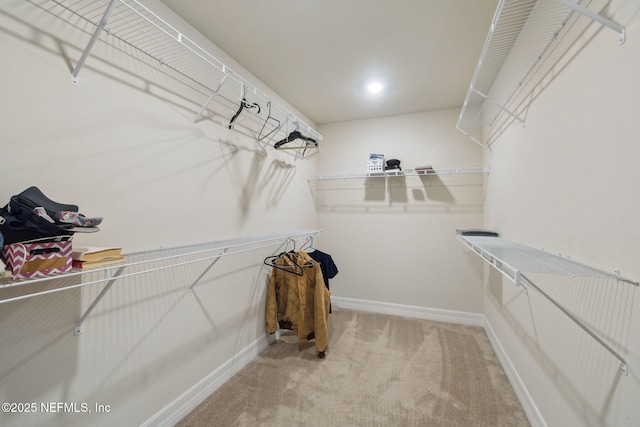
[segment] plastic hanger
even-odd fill
[[[302,140],[306,142],[306,146],[288,148],[291,149],[306,149],[310,146],[317,146],[318,145],[316,140],[312,138],[305,136],[298,130],[294,130],[285,138],[275,143],[274,148],[279,149],[284,149],[281,146],[288,143],[298,139]]]
[[[228,126],[229,129],[232,129],[236,120],[239,116],[245,107],[246,108],[248,109],[255,108],[258,110],[251,115],[256,115],[260,113],[260,106],[256,103],[249,103],[244,97],[240,102],[240,106],[239,108],[231,119]]]
[[[256,115],[260,113],[260,106],[256,103],[250,103],[246,100],[245,95],[245,88],[244,84],[241,84],[241,93],[239,107],[235,114],[233,115],[228,124],[228,129],[232,129],[237,119],[245,108],[249,109],[254,108],[258,110],[250,116]]]

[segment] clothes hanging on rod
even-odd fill
[[[329,280],[335,277],[339,272],[337,267],[331,255],[316,249],[312,251],[308,251],[307,254],[320,265],[323,275],[325,286],[330,290],[329,284]]]
[[[267,333],[274,333],[279,329],[288,329],[296,331],[300,345],[315,338],[316,351],[319,358],[323,358],[328,347],[328,318],[330,303],[330,293],[325,285],[320,265],[308,255],[305,251],[301,250],[293,255],[289,252],[277,257],[273,261],[274,265],[269,280],[265,312]],[[300,266],[302,271],[301,275],[290,272],[299,270],[292,264]]]
[[[337,267],[331,255],[310,246],[307,250],[308,255],[318,263],[321,269],[323,275],[324,283],[328,290],[330,290],[329,280],[335,277],[339,272]],[[330,314],[332,310],[330,305],[329,310]]]
[[[266,265],[301,277],[304,273],[303,268],[313,268],[315,264],[303,260],[299,263],[299,256],[294,250],[289,252],[283,252],[278,255],[266,257],[263,262]],[[278,260],[283,257],[287,258],[288,260],[284,262]]]

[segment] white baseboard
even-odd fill
[[[472,313],[422,307],[355,299],[331,296],[331,302],[333,307],[353,310],[379,313],[438,321],[478,326],[484,327],[486,320],[483,314],[476,313]]]
[[[504,350],[493,330],[488,322],[485,322],[485,331],[503,369],[509,380],[515,392],[532,427],[547,427],[546,423],[525,386],[517,371]]]
[[[371,312],[438,321],[462,324],[483,327],[496,354],[530,422],[533,427],[548,427],[512,363],[508,357],[494,332],[483,314],[462,312],[447,310],[338,297],[331,297],[332,307],[361,311]],[[262,351],[268,346],[269,341],[266,335],[259,338],[176,399],[144,423],[142,427],[173,426],[177,423],[235,374],[254,359]]]
[[[269,340],[266,335],[257,339],[215,370],[177,398],[141,425],[143,427],[148,427],[165,426],[170,427],[175,425],[193,410],[209,396],[262,352],[269,344]]]

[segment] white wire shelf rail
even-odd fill
[[[77,24],[78,19],[86,21],[89,25],[90,39],[71,73],[71,81],[75,86],[80,84],[80,73],[98,40],[107,42],[116,40],[147,57],[146,63],[174,78],[189,87],[188,98],[201,107],[193,120],[193,127],[201,120],[208,110],[214,114],[221,110],[225,116],[224,125],[230,128],[240,125],[250,130],[259,142],[262,149],[278,140],[283,139],[296,130],[317,142],[322,141],[322,135],[275,101],[271,97],[234,71],[203,48],[137,0],[28,0],[33,3],[66,21],[84,29],[86,25]],[[318,144],[297,144],[287,144],[287,150],[296,149],[296,158],[307,158],[319,153]],[[215,112],[209,107],[215,102],[220,106]],[[191,99],[194,93],[198,94],[198,99]]]
[[[368,172],[362,173],[340,174],[324,175],[312,176],[307,179],[311,181],[336,180],[347,179],[385,178],[392,177],[397,177],[434,176],[457,175],[488,174],[490,169],[487,167],[468,167],[466,168],[442,168],[426,170],[419,170],[409,169],[398,171],[400,170],[392,170],[384,172]]]
[[[369,172],[359,173],[312,176],[308,178],[308,182],[315,193],[321,190],[337,189],[334,187],[355,184],[358,188],[363,189],[369,185],[385,187],[385,193],[390,207],[394,202],[403,203],[407,200],[402,195],[406,187],[421,188],[428,186],[484,186],[486,177],[489,172],[489,167],[468,167],[464,168],[412,169],[399,170],[395,169],[382,172]]]
[[[599,14],[607,2],[602,0],[500,0],[494,16],[456,125],[457,130],[476,143],[486,148],[490,146],[501,133],[514,122],[524,124],[526,111],[536,90],[555,65],[565,56],[588,26],[595,21],[615,31],[620,44],[624,43],[627,34],[624,27]],[[485,136],[478,135],[481,126],[485,126]]]
[[[263,235],[241,237],[205,243],[125,254],[124,263],[85,270],[79,269],[73,269],[69,272],[30,279],[0,281],[0,304],[11,302],[103,283],[107,283],[95,300],[80,319],[76,325],[74,333],[78,336],[82,331],[82,325],[84,321],[116,281],[145,274],[197,263],[209,262],[200,275],[189,287],[190,292],[207,272],[223,257],[275,246],[283,247],[292,242],[304,239],[311,242],[313,237],[322,234],[321,230],[300,230]],[[58,281],[61,286],[42,290],[20,292],[16,295],[2,298],[2,291],[39,283],[54,284]]]
[[[477,235],[465,235],[457,233],[456,238],[493,267],[518,286],[523,286],[524,290],[529,286],[533,287],[562,312],[620,361],[622,370],[626,376],[628,372],[627,363],[623,357],[567,309],[543,290],[530,279],[527,274],[535,273],[576,277],[587,277],[618,280],[636,286],[640,286],[640,282],[619,276],[619,272],[610,273],[566,258],[497,237]]]

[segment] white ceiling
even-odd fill
[[[268,86],[317,124],[434,110],[462,106],[486,37],[498,0],[181,0],[161,0],[169,7]],[[372,78],[385,80],[386,89],[375,98],[366,92],[365,85]]]

